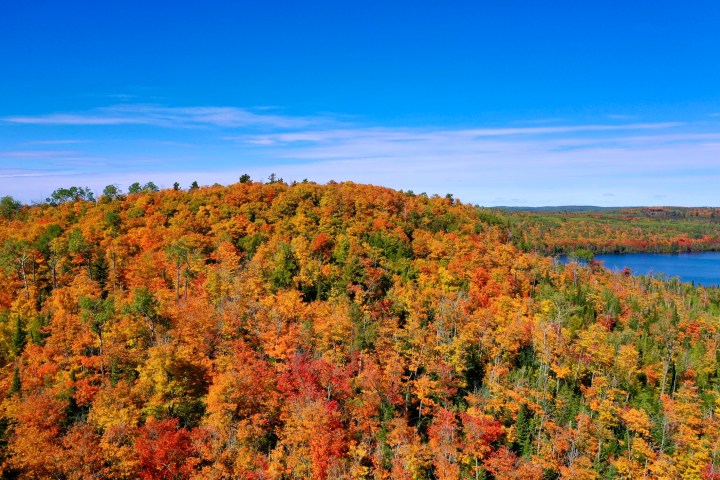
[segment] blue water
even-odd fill
[[[701,253],[659,254],[649,253],[617,254],[600,254],[595,256],[596,260],[602,261],[605,267],[614,271],[619,271],[627,267],[636,275],[664,274],[670,277],[680,277],[681,281],[707,286],[720,286],[720,252],[703,252]]]

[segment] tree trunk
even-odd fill
[[[25,270],[25,264],[27,260],[27,257],[24,253],[23,255],[20,259],[20,269],[23,282],[26,294],[26,296],[28,300],[30,299],[29,288],[26,271]]]

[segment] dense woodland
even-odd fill
[[[512,227],[515,243],[521,248],[549,254],[566,254],[578,250],[585,250],[596,253],[660,252],[665,253],[711,251],[720,250],[720,208],[697,208],[655,207],[651,208],[626,208],[614,210],[560,211],[515,211],[507,214],[509,223]]]
[[[63,189],[44,204],[25,208],[5,197],[0,205],[0,458],[3,478],[110,479],[297,479],[304,478],[471,479],[720,478],[720,416],[714,413],[720,399],[720,291],[669,281],[611,273],[598,265],[557,264],[542,251],[621,242],[614,227],[569,221],[552,227],[519,214],[493,213],[454,200],[349,183],[257,183],[246,178],[234,185],[160,191],[149,183],[125,195],[112,187],[96,199],[84,189]],[[660,230],[652,241],[659,245],[669,237]],[[631,241],[635,229],[620,230]]]

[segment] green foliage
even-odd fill
[[[531,413],[525,404],[521,404],[519,411],[518,410],[515,426],[516,435],[517,439],[514,447],[519,454],[527,458],[532,454],[532,422],[533,418]]]
[[[158,192],[159,188],[151,181],[143,185],[138,182],[131,184],[128,188],[128,193],[133,194],[141,193]]]
[[[50,322],[49,315],[44,313],[41,313],[29,319],[26,326],[27,336],[32,340],[33,344],[41,346],[44,344],[44,340],[48,337],[48,333],[46,329]]]
[[[257,234],[247,235],[242,237],[238,239],[237,244],[238,248],[242,251],[246,253],[249,258],[253,258],[252,257],[260,246],[267,241],[267,237],[260,233],[255,233]]]
[[[106,324],[115,316],[115,307],[113,299],[109,297],[105,299],[94,299],[87,297],[81,297],[79,300],[79,305],[81,309],[81,317],[89,326],[91,331],[95,334],[100,336],[105,328]]]
[[[434,233],[441,232],[452,232],[458,230],[458,218],[454,214],[450,213],[445,213],[441,215],[433,216],[429,226],[429,230]]]
[[[46,202],[51,205],[58,205],[62,203],[74,201],[94,201],[94,193],[87,187],[78,187],[75,186],[67,188],[57,188],[46,200]]]
[[[138,314],[144,317],[156,319],[157,315],[158,302],[150,290],[144,287],[139,287],[133,293],[133,300],[130,306],[130,311]]]
[[[507,228],[509,225],[508,219],[500,215],[500,214],[489,211],[478,209],[476,215],[479,221],[483,224],[490,226],[496,226],[504,228]]]
[[[377,232],[367,237],[367,242],[373,247],[380,249],[385,257],[392,262],[396,262],[402,259],[411,259],[413,255],[411,247],[407,242],[396,235],[383,232]]]
[[[19,367],[16,365],[13,370],[12,382],[9,391],[9,395],[19,394],[22,389],[21,379],[20,374]],[[6,432],[2,432],[3,434]]]
[[[120,227],[122,222],[122,218],[119,213],[111,210],[106,213],[104,219],[107,226],[115,236],[119,233]]]
[[[139,206],[134,206],[127,210],[127,217],[130,218],[142,218],[145,214],[145,209]]]
[[[104,196],[111,200],[114,200],[118,198],[122,195],[122,191],[121,190],[117,185],[112,184],[106,186],[103,191],[103,196]]]
[[[594,253],[587,249],[578,249],[568,254],[568,258],[575,260],[583,262],[591,262],[594,258]]]
[[[81,230],[79,228],[75,228],[71,230],[68,236],[68,249],[71,254],[84,255],[88,253],[91,247],[86,241]]]
[[[17,357],[21,355],[26,344],[26,335],[23,323],[20,317],[16,317],[12,339],[12,351],[15,357]]]
[[[290,287],[293,283],[293,278],[300,271],[291,246],[283,241],[278,247],[273,258],[274,265],[270,273],[270,280],[272,288],[277,291],[277,290]]]
[[[63,232],[61,226],[57,224],[51,224],[38,236],[33,246],[47,258],[51,255],[52,247],[52,241],[61,236]]]
[[[0,218],[3,218],[7,220],[11,220],[16,218],[20,212],[22,205],[21,203],[10,196],[3,196],[0,200]]]
[[[353,349],[361,351],[374,349],[375,344],[378,334],[378,325],[361,310],[355,302],[350,304],[350,313],[353,324]]]

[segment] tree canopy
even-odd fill
[[[285,183],[276,177],[266,184],[250,181],[188,190],[130,187],[130,195],[107,195],[108,201],[59,201],[22,208],[23,215],[0,215],[0,468],[5,478],[213,478],[373,478],[482,479],[718,478],[720,375],[720,291],[662,279],[615,274],[597,265],[559,264],[523,243],[514,214],[479,209],[455,199],[350,183]]]

